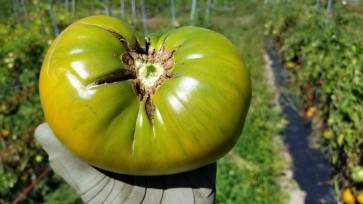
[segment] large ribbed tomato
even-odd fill
[[[237,141],[242,131],[251,96],[250,80],[236,47],[220,34],[206,29],[194,27],[185,27],[169,31],[159,38],[152,35],[144,39],[119,19],[106,16],[92,16],[78,21],[67,28],[55,39],[48,51],[41,69],[40,80],[40,96],[46,120],[58,138],[67,148],[81,159],[99,168],[114,172],[133,175],[155,175],[170,174],[194,169],[212,163],[227,153]]]

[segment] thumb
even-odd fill
[[[59,141],[54,134],[47,123],[41,123],[36,129],[34,134],[36,139],[40,144],[42,147],[48,154],[50,158],[51,159],[60,155],[68,151]]]
[[[81,194],[88,190],[93,186],[100,182],[105,176],[88,164],[75,156],[64,146],[60,142],[56,137],[51,129],[47,123],[43,123],[36,128],[35,132],[35,136],[37,140],[45,151],[48,153],[51,167],[58,174],[71,186],[77,190],[79,194]]]

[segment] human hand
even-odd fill
[[[215,195],[215,187],[216,167],[216,163],[191,171],[172,175],[156,176],[133,176],[113,173],[98,169],[79,159],[61,144],[46,122],[37,127],[35,134],[36,138],[43,148],[49,155],[50,164],[54,171],[62,177],[69,185],[75,189],[85,203],[132,203],[130,204],[138,203],[149,204],[160,203],[184,203],[182,204],[196,203],[207,204],[214,203]]]

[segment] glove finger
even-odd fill
[[[145,197],[143,201],[143,204],[148,204],[161,203],[161,201],[163,197],[163,190],[164,192],[163,181],[164,177],[162,176],[147,176],[146,178],[147,186],[146,193]]]
[[[195,194],[202,198],[207,198],[213,195],[215,190],[216,167],[216,166],[216,163],[200,168],[196,170],[185,173],[186,177],[187,177],[189,182],[195,187],[193,190]]]
[[[141,176],[135,176],[134,178],[134,182],[132,191],[129,196],[125,201],[125,202],[123,203],[128,204],[142,203],[145,196],[146,190],[146,182],[145,177]]]
[[[178,204],[185,204],[194,203],[194,197],[191,184],[183,174],[174,174],[176,175],[165,176],[165,184],[166,190],[165,188],[161,204],[165,204],[173,203]]]
[[[113,204],[117,204],[124,203],[131,193],[133,189],[133,187],[131,184],[113,179],[114,183],[114,184],[111,191],[106,199],[103,203],[108,204],[106,203]],[[100,201],[99,203],[101,203]]]
[[[42,147],[48,154],[51,157],[57,154],[61,154],[65,151],[66,151],[62,144],[59,141],[55,136],[51,129],[50,128],[47,123],[41,123],[36,129],[34,134],[37,141],[39,142]],[[53,151],[56,149],[58,151]]]
[[[100,183],[105,176],[96,170],[85,162],[79,159],[75,156],[67,149],[61,144],[52,131],[47,123],[43,123],[36,128],[35,132],[35,136],[37,140],[45,151],[48,153],[51,166],[54,171],[58,174],[71,186],[75,189],[81,194],[87,191],[98,183]]]

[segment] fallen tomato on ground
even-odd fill
[[[359,192],[357,196],[357,200],[359,204],[363,204],[363,192]]]
[[[351,189],[350,188],[346,188],[346,190],[345,188],[342,194],[342,200],[344,204],[354,204],[356,203],[355,198]]]
[[[227,153],[237,141],[242,131],[251,98],[251,87],[249,77],[236,47],[222,35],[207,29],[194,27],[184,27],[169,31],[160,37],[153,35],[143,38],[119,19],[106,16],[93,16],[79,20],[64,30],[53,42],[46,55],[40,74],[40,97],[46,120],[60,141],[72,152],[81,159],[99,168],[114,172],[135,175],[159,175],[176,173],[194,169],[212,163]]]

